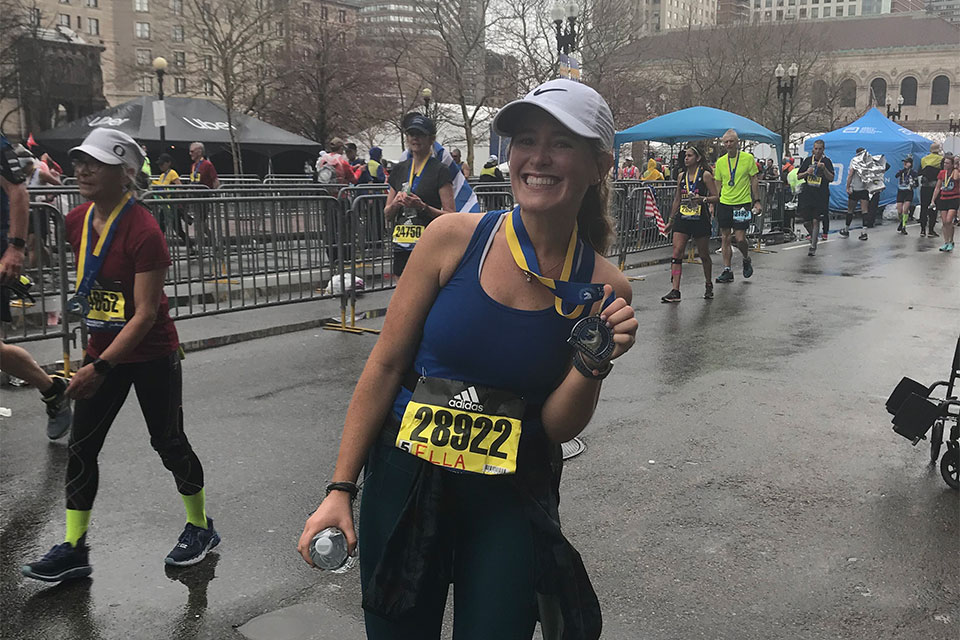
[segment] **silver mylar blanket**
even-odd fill
[[[885,189],[884,176],[886,168],[886,163],[884,155],[872,156],[865,150],[853,157],[851,161],[850,166],[853,170],[860,178],[866,186],[866,190],[871,194]]]

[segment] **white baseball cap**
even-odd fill
[[[542,84],[530,92],[522,99],[511,102],[500,110],[494,120],[493,127],[498,135],[512,136],[517,125],[518,117],[523,110],[517,107],[526,104],[533,105],[545,111],[574,133],[585,138],[599,140],[605,148],[612,148],[614,141],[614,123],[612,113],[607,103],[599,93],[585,84],[567,79],[555,79]]]
[[[93,129],[79,146],[70,149],[69,155],[72,159],[78,153],[84,153],[105,164],[112,165],[124,165],[138,170],[142,167],[144,159],[142,150],[136,141],[126,133],[108,128],[101,127]]]

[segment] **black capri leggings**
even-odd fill
[[[533,573],[533,535],[514,484],[508,478],[451,473],[446,478],[439,526],[443,549],[439,557],[431,559],[429,573],[433,578],[420,595],[417,605],[404,620],[391,621],[365,611],[366,632],[368,640],[427,640],[439,638],[448,591],[447,577],[451,577],[454,585],[454,639],[459,640],[529,640],[533,635],[538,614]],[[399,449],[378,442],[373,446],[366,465],[359,525],[361,584],[365,588],[404,507],[422,461]]]
[[[178,491],[184,495],[193,495],[203,488],[203,470],[183,431],[182,395],[182,374],[179,354],[175,352],[168,356],[157,360],[117,365],[109,374],[92,398],[76,400],[73,426],[70,437],[66,479],[66,505],[68,509],[91,510],[98,488],[98,455],[104,443],[107,433],[128,395],[130,387],[134,387],[151,439],[151,446],[158,452],[165,467],[173,473]],[[92,362],[88,355],[83,364]]]

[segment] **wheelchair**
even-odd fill
[[[935,465],[940,459],[940,472],[945,482],[954,490],[960,490],[960,445],[958,441],[960,437],[960,384],[960,338],[958,338],[949,379],[945,381],[938,381],[928,386],[906,377],[902,378],[886,402],[886,410],[893,415],[893,431],[912,441],[914,446],[926,438],[930,431],[930,462]],[[935,391],[943,386],[946,390],[942,398]],[[944,442],[948,448],[941,458],[940,453]],[[948,434],[945,442],[944,433]]]

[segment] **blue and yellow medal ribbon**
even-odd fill
[[[701,169],[698,167],[692,182],[688,181],[688,171],[685,171],[684,175],[684,179],[685,183],[687,195],[689,196],[694,194],[694,190],[700,178],[700,173]]]
[[[563,265],[559,279],[548,278],[539,274],[539,267],[534,247],[524,227],[518,205],[505,219],[505,229],[508,246],[518,267],[535,278],[555,294],[555,308],[560,315],[572,319],[578,318],[588,312],[592,304],[603,298],[604,285],[600,284],[569,282],[577,256],[588,250],[578,238],[578,229],[576,222],[570,237]],[[573,306],[572,311],[565,311],[564,304]]]
[[[127,194],[126,198],[121,201],[109,215],[95,247],[90,247],[89,239],[93,226],[93,213],[95,204],[91,203],[87,210],[81,234],[81,240],[78,254],[77,273],[78,281],[76,291],[77,297],[88,298],[93,283],[98,275],[110,246],[118,223],[123,214],[133,205],[135,201],[132,194]]]

